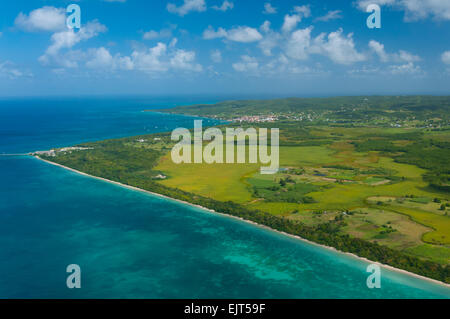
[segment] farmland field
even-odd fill
[[[358,151],[353,143],[362,135],[379,136],[396,136],[390,141],[400,145],[407,145],[402,134],[408,134],[411,130],[370,128],[364,130],[357,128],[346,128],[314,127],[311,131],[313,139],[327,139],[331,136],[339,136],[339,140],[334,140],[319,146],[280,146],[280,172],[274,175],[260,175],[258,164],[174,164],[170,159],[170,154],[166,154],[155,168],[169,177],[162,184],[222,201],[233,201],[249,207],[311,225],[318,225],[322,223],[337,223],[340,219],[339,232],[412,253],[419,256],[446,264],[450,263],[449,258],[443,258],[450,250],[450,219],[445,211],[441,210],[441,204],[449,202],[448,193],[438,191],[429,187],[423,177],[428,171],[415,165],[397,162],[395,155],[376,150]],[[436,134],[425,134],[424,138],[431,138]]]

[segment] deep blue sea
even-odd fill
[[[381,289],[368,289],[366,268],[368,264],[355,258],[313,245],[230,218],[79,175],[29,157],[0,157],[0,298],[450,298],[450,290],[442,286],[394,271],[382,270]],[[82,142],[170,130],[177,127],[193,127],[193,118],[155,113],[141,112],[147,109],[214,101],[203,97],[141,98],[18,99],[0,100],[0,153],[18,153],[49,149],[58,146],[68,146]],[[77,263],[81,268],[81,289],[68,289],[66,285],[66,266]]]

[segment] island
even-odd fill
[[[211,105],[195,105],[156,110],[162,112],[225,120],[227,124],[217,125],[222,130],[228,127],[280,128],[280,171],[272,175],[262,175],[257,164],[174,164],[170,154],[175,142],[171,140],[171,132],[86,143],[70,147],[31,154],[41,159],[96,177],[205,208],[211,211],[228,215],[363,258],[445,283],[450,285],[450,118],[450,97],[434,96],[360,96],[327,98],[297,98],[266,100],[227,101]]]

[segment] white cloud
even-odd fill
[[[344,30],[340,29],[335,32],[331,32],[326,39],[326,34],[322,33],[322,34],[315,38],[313,47],[311,52],[322,54],[329,57],[335,63],[347,65],[366,60],[365,55],[357,51],[353,40],[353,33],[351,33],[346,36],[343,35],[343,31]]]
[[[163,38],[168,38],[172,37],[173,30],[176,28],[176,25],[172,25],[168,28],[165,28],[160,30],[160,31],[153,30],[149,30],[149,31],[143,33],[143,39],[148,40],[158,39]]]
[[[67,29],[64,31],[54,33],[51,38],[51,45],[47,49],[44,55],[39,58],[40,62],[45,65],[50,64],[53,62],[68,67],[77,67],[76,59],[73,52],[69,52],[69,54],[64,56],[60,54],[60,51],[64,49],[70,49],[80,42],[94,37],[108,29],[105,26],[95,21],[87,23],[84,27],[83,25],[77,33],[71,29]]]
[[[384,45],[376,41],[372,40],[369,43],[369,45],[370,49],[376,53],[382,62],[387,62],[389,61],[389,57],[387,53],[386,54]]]
[[[272,3],[268,3],[268,2],[264,4],[264,9],[263,13],[266,14],[275,14],[277,13],[277,9],[270,4]]]
[[[281,76],[284,80],[287,75],[319,75],[328,73],[319,68],[313,68],[309,65],[301,65],[296,61],[288,59],[283,53],[278,56],[265,63],[261,63],[254,57],[246,55],[241,56],[241,60],[233,64],[233,69],[238,72],[245,73],[245,75],[256,76],[264,75],[269,76]]]
[[[356,50],[353,38],[353,34],[351,33],[346,36],[343,35],[343,30],[341,29],[335,32],[332,32],[327,35],[326,33],[322,33],[313,40],[312,41],[311,34],[313,27],[310,27],[293,32],[287,42],[285,50],[288,57],[297,60],[307,60],[311,54],[318,54],[326,56],[334,62],[340,64],[348,65],[366,60],[366,56]]]
[[[233,64],[232,66],[235,71],[242,72],[253,73],[257,72],[259,67],[259,63],[257,62],[256,58],[246,55],[242,55],[244,56],[241,56],[241,61]]]
[[[418,66],[414,64],[422,59],[418,56],[403,50],[401,50],[395,53],[390,53],[386,52],[384,45],[377,41],[371,40],[369,43],[369,47],[379,58],[381,62],[386,63],[396,63],[398,64],[388,66],[388,70],[381,70],[380,73],[388,73],[396,75],[406,74],[410,74],[414,75],[423,74],[422,69]]]
[[[15,19],[15,26],[22,30],[30,32],[36,32],[43,31],[54,32],[63,30],[66,26],[66,19],[65,10],[62,8],[57,8],[49,6],[44,6],[44,7],[31,11],[28,15],[21,12]]]
[[[215,50],[211,52],[211,60],[215,63],[221,63],[223,59],[222,56],[222,54],[220,50]]]
[[[174,48],[177,44],[178,43],[178,39],[176,38],[174,38],[170,41],[169,46],[170,48]]]
[[[371,4],[377,4],[381,6],[386,5],[394,5],[399,0],[357,0],[356,3],[359,9],[363,11],[366,11],[366,8]]]
[[[229,1],[225,0],[220,7],[215,5],[216,6],[212,6],[212,9],[219,11],[225,12],[226,11],[230,10],[234,8],[234,3]]]
[[[227,39],[237,42],[241,42],[245,43],[258,41],[262,39],[262,35],[256,29],[244,26],[232,29],[228,31]]]
[[[309,5],[304,5],[302,6],[294,6],[294,8],[293,10],[303,18],[303,17],[307,18],[311,16],[311,12],[310,7]]]
[[[319,21],[326,22],[332,20],[341,19],[343,18],[341,13],[343,12],[340,10],[333,10],[335,11],[330,11],[325,15],[317,18],[313,21]]]
[[[387,5],[405,11],[405,21],[416,21],[421,19],[425,19],[429,17],[439,20],[450,20],[450,1],[446,0],[357,0],[357,5],[360,9],[365,11],[368,5],[371,4]]]
[[[267,33],[271,31],[271,22],[267,20],[260,26],[260,30],[263,32]]]
[[[301,21],[301,17],[298,15],[285,15],[284,20],[283,26],[282,27],[282,31],[288,33],[286,32],[291,32],[292,30],[296,28],[297,24]]]
[[[130,57],[120,57],[121,61],[121,69],[125,65],[131,66],[131,69],[149,74],[150,75],[157,75],[169,72],[170,71],[182,71],[201,72],[203,69],[201,65],[196,62],[196,55],[194,51],[190,51],[179,49],[172,49],[163,43],[159,43],[154,47],[142,50],[134,50]]]
[[[416,75],[423,74],[422,70],[421,70],[420,66],[416,66],[413,62],[410,62],[405,64],[399,65],[393,65],[389,67],[390,70],[392,74],[397,75],[403,75],[407,74]]]
[[[158,43],[155,47],[151,48],[141,51],[134,51],[131,55],[131,59],[135,68],[139,70],[148,73],[165,72],[169,69],[167,63],[163,62],[162,59],[166,54],[167,50],[167,46],[162,43]]]
[[[393,59],[394,61],[403,62],[417,62],[421,60],[421,59],[419,56],[415,55],[403,50],[400,50],[398,53],[394,53],[393,55]]]
[[[103,47],[96,49],[92,49],[90,53],[93,57],[86,64],[87,67],[92,68],[105,68],[110,67],[113,65],[114,59],[108,50]]]
[[[304,18],[310,17],[311,15],[310,7],[306,5],[302,5],[304,6],[295,6],[293,10],[296,14],[288,15],[290,14],[285,15],[284,20],[283,26],[282,27],[282,31],[287,33],[290,32],[297,27],[297,24]]]
[[[444,63],[448,65],[450,65],[450,51],[448,51],[444,52],[441,56],[441,58],[443,62]]]
[[[259,46],[263,52],[263,54],[267,56],[271,56],[272,54],[272,50],[277,47],[278,44],[281,38],[282,38],[280,34],[271,30],[270,25],[271,25],[269,21],[265,21],[262,26],[261,24],[260,30],[265,33],[263,39],[259,42]]]
[[[212,39],[221,38],[225,38],[231,41],[245,43],[256,42],[262,40],[262,36],[257,29],[245,26],[240,26],[227,31],[223,28],[219,28],[216,32],[210,25],[203,33],[203,38],[208,40]]]
[[[16,79],[22,77],[31,77],[34,75],[30,72],[17,69],[15,66],[12,62],[7,61],[5,62],[0,62],[0,77],[7,77],[11,79]]]
[[[385,49],[384,45],[372,39],[369,43],[369,47],[372,51],[376,53],[379,58],[381,62],[391,62],[402,63],[417,62],[421,60],[419,56],[415,55],[401,49],[398,53],[394,53],[390,54],[385,51]]]
[[[207,10],[205,0],[183,0],[183,4],[181,6],[177,6],[173,3],[169,3],[167,6],[167,10],[171,13],[177,14],[181,16],[185,16],[187,14],[191,12],[203,12]]]
[[[216,32],[211,25],[203,32],[203,38],[207,40],[226,37],[228,34],[226,30],[222,28],[218,28],[218,29]]]
[[[309,57],[311,42],[311,32],[313,28],[309,26],[309,28],[298,30],[292,33],[288,41],[286,50],[286,54],[291,58],[298,60],[305,60]]]
[[[201,72],[203,67],[199,64],[195,63],[196,55],[196,53],[192,51],[188,51],[180,49],[178,49],[170,60],[170,64],[172,68],[180,70],[192,71],[197,72]]]

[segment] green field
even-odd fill
[[[372,128],[368,129],[346,128],[314,127],[311,133],[313,138],[327,139],[331,136],[339,136],[339,139],[320,146],[280,146],[280,163],[282,170],[276,175],[260,175],[258,164],[174,164],[170,159],[170,153],[163,157],[155,168],[170,177],[160,182],[166,186],[173,187],[221,201],[233,201],[252,208],[312,225],[332,222],[344,212],[352,211],[356,213],[343,216],[344,223],[340,227],[340,232],[394,248],[412,252],[417,256],[428,247],[435,252],[437,247],[442,251],[450,250],[450,218],[440,208],[441,204],[433,203],[431,199],[438,198],[445,202],[449,201],[448,193],[444,193],[429,187],[429,183],[423,179],[428,170],[415,165],[396,162],[396,156],[376,150],[357,151],[353,141],[362,135],[379,136],[393,135],[391,142],[401,141],[400,144],[406,145],[404,137],[410,130]],[[432,253],[423,253],[423,257],[448,264],[450,260],[438,256]]]

